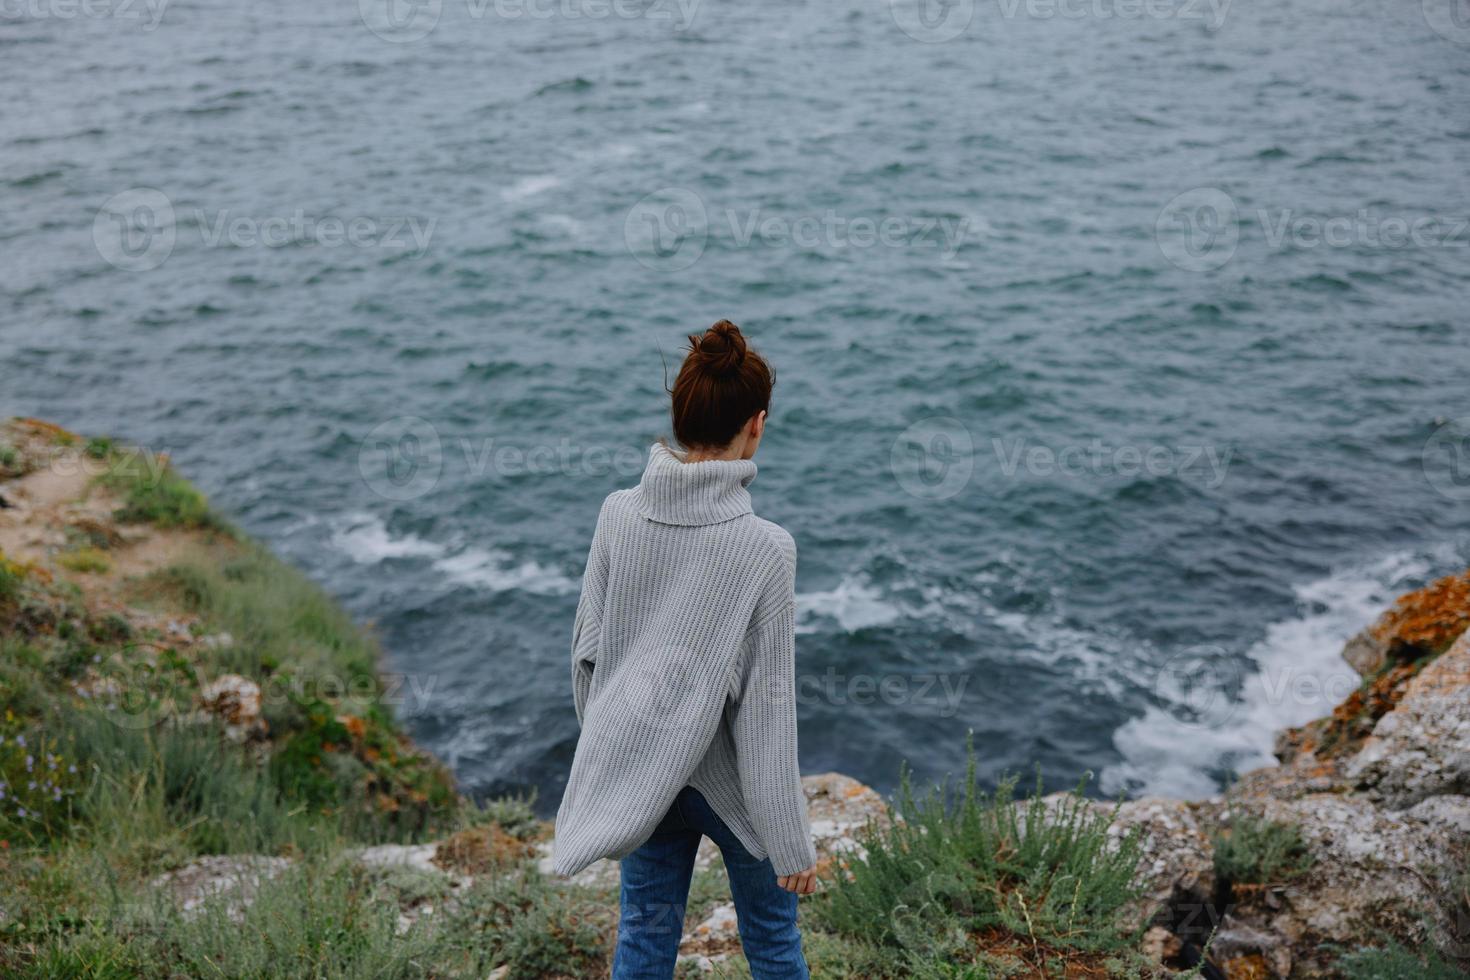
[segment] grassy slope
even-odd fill
[[[400,929],[400,908],[433,900],[446,885],[438,874],[370,871],[345,855],[362,844],[417,841],[496,821],[505,840],[524,841],[542,832],[525,807],[508,801],[479,807],[460,797],[446,768],[405,739],[383,702],[374,641],[311,583],[217,519],[197,491],[169,468],[150,468],[101,440],[86,443],[53,427],[13,423],[0,433],[0,476],[20,479],[33,472],[40,497],[88,460],[95,465],[48,510],[31,515],[53,539],[40,557],[0,554],[0,906],[0,976],[355,976],[482,975],[513,946],[519,963],[570,964],[601,955],[603,930],[568,919],[570,904],[546,899],[547,885],[522,861],[504,860],[506,873],[461,899],[458,930]],[[247,911],[224,899],[186,916],[154,879],[204,854],[286,855],[286,872],[264,884]],[[226,674],[251,679],[264,691],[262,717],[226,736],[225,720],[199,710],[201,690]],[[166,556],[161,566],[133,575],[140,552]],[[527,926],[533,921],[556,926],[539,939]]]

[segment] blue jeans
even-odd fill
[[[612,980],[668,980],[674,976],[691,878],[701,837],[709,836],[722,853],[737,914],[741,943],[754,980],[808,980],[797,923],[798,896],[779,887],[771,861],[753,857],[695,788],[684,787],[649,840],[621,861],[621,911]]]

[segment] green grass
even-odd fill
[[[1339,960],[1337,966],[1346,980],[1461,980],[1469,974],[1449,962],[1432,949],[1423,957],[1402,945],[1395,944],[1379,949],[1361,949],[1347,954]]]
[[[87,547],[63,553],[57,557],[57,562],[69,570],[86,573],[105,573],[111,569],[111,562],[107,555],[97,548]]]
[[[1097,962],[1132,951],[1135,939],[1119,926],[1122,909],[1140,894],[1135,881],[1140,852],[1136,833],[1109,838],[1110,814],[1076,794],[1045,802],[1038,791],[1025,801],[1013,801],[1013,782],[1005,782],[992,796],[984,796],[975,787],[973,751],[964,786],[956,797],[941,788],[916,800],[905,777],[897,804],[906,820],[865,836],[866,859],[853,863],[851,880],[838,879],[810,912],[824,930],[901,955],[910,975],[965,977],[967,968],[994,970],[1002,960],[1037,970],[1055,969],[1075,957]]]
[[[258,681],[265,693],[263,713],[276,747],[268,769],[281,792],[317,808],[333,809],[353,824],[352,833],[367,838],[404,839],[444,828],[460,804],[451,779],[443,765],[404,741],[394,721],[378,671],[379,648],[333,601],[296,570],[284,565],[263,549],[249,544],[236,548],[234,558],[220,564],[198,563],[173,568],[154,583],[206,619],[212,629],[229,635],[232,641],[215,652],[212,673],[237,673]]]
[[[1300,875],[1310,868],[1313,860],[1297,827],[1244,815],[1234,820],[1228,832],[1216,835],[1214,839],[1214,860],[1216,873],[1231,883],[1246,884],[1271,884],[1280,883]]]
[[[124,501],[114,516],[121,521],[136,523],[149,523],[166,528],[205,528],[228,531],[227,525],[211,510],[205,497],[191,483],[176,472],[166,459],[134,453],[120,453],[112,452],[107,471],[98,479],[102,484],[120,495]]]
[[[445,928],[472,969],[471,975],[480,976],[499,964],[509,966],[509,977],[525,980],[549,976],[605,976],[608,970],[606,938],[616,923],[616,903],[610,896],[592,895],[551,885],[531,868],[522,868],[505,875],[482,879],[461,900],[459,908],[448,918]]]

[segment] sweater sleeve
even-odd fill
[[[600,517],[589,553],[574,621],[572,644],[572,682],[574,705],[579,724],[583,721],[588,697],[590,693],[600,639],[603,606],[607,584],[608,554]]]
[[[746,666],[732,725],[742,791],[754,828],[765,846],[777,875],[788,875],[811,868],[817,862],[807,818],[807,802],[801,784],[798,760],[795,675],[795,608],[792,576],[784,575],[776,608],[767,611],[748,633]]]

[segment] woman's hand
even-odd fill
[[[797,895],[808,895],[814,893],[816,889],[816,868],[812,867],[804,871],[793,874],[778,877],[778,886]]]

